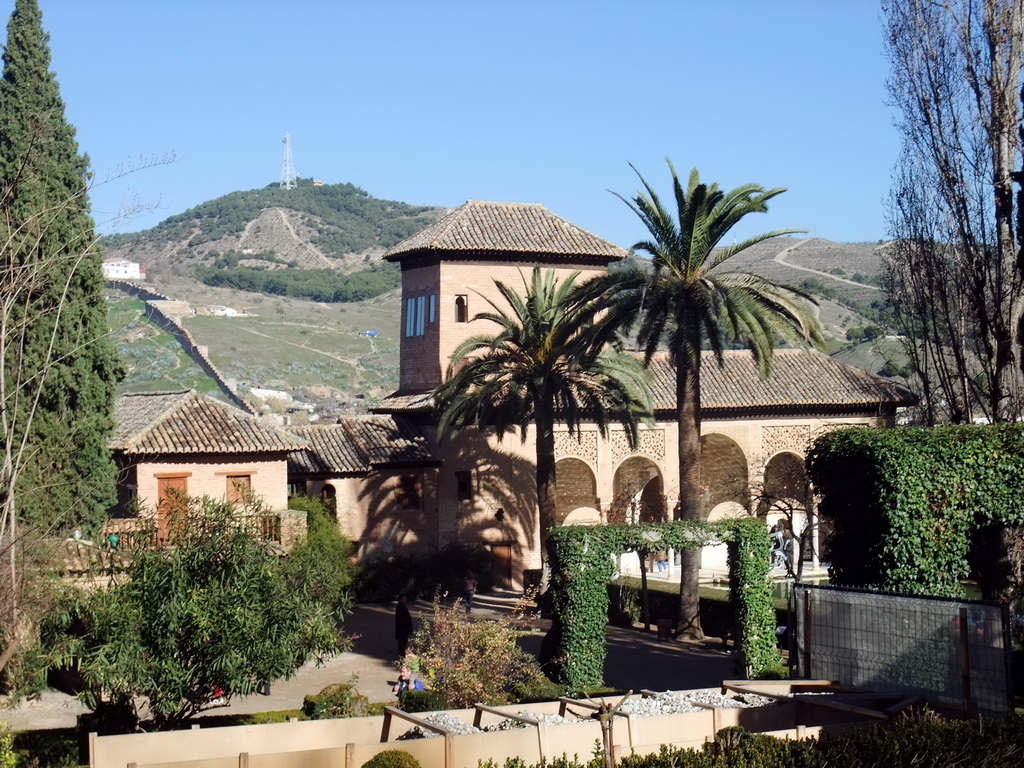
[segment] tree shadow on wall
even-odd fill
[[[392,557],[437,551],[446,545],[489,546],[495,553],[500,546],[508,568],[527,568],[523,555],[539,545],[536,539],[537,519],[535,465],[533,460],[489,443],[484,435],[464,433],[444,445],[445,464],[441,467],[416,467],[380,469],[364,480],[359,495],[360,504],[366,509],[366,523],[356,542],[360,556]],[[418,477],[416,504],[410,504],[407,491],[401,490],[402,477]],[[459,499],[456,472],[468,472],[472,480],[463,498]],[[480,573],[481,589],[488,585],[491,573]]]

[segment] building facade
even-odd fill
[[[438,435],[432,392],[445,379],[454,349],[468,337],[493,333],[497,327],[476,314],[506,307],[494,281],[525,289],[531,270],[537,266],[563,276],[578,272],[580,281],[603,272],[627,252],[535,205],[470,201],[384,255],[402,268],[401,369],[399,390],[377,406],[378,417],[391,419],[378,435],[399,454],[374,463],[365,448],[374,442],[340,425],[327,428],[349,453],[309,440],[308,452],[290,463],[290,480],[310,493],[334,498],[339,524],[357,542],[360,557],[455,543],[486,546],[492,552],[493,578],[498,587],[521,588],[524,571],[540,567],[541,556],[535,480],[535,442],[532,432],[500,441],[488,433],[468,429],[453,439]],[[711,520],[738,515],[796,519],[813,513],[813,496],[804,471],[804,456],[813,438],[837,428],[891,426],[898,407],[914,402],[911,393],[887,381],[813,351],[781,350],[775,354],[771,375],[763,381],[749,352],[726,352],[722,366],[710,357],[702,369],[702,432],[707,515]],[[674,371],[666,358],[655,358],[650,367],[655,420],[641,429],[639,445],[632,447],[620,428],[603,437],[593,425],[576,436],[563,429],[556,434],[558,524],[590,524],[637,519],[673,519],[679,486]]]
[[[304,516],[287,515],[288,452],[302,448],[304,443],[292,434],[260,424],[254,417],[236,408],[190,390],[170,392],[132,393],[119,396],[114,409],[115,430],[110,443],[118,469],[118,502],[108,526],[111,531],[126,535],[135,530],[154,528],[157,542],[166,543],[174,516],[182,512],[189,498],[205,497],[245,507],[250,501],[259,500],[264,510],[275,515],[273,530],[267,530],[268,538],[288,543],[305,528]]]

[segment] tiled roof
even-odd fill
[[[625,250],[557,216],[539,204],[488,202],[470,200],[430,226],[396,245],[383,255],[386,260],[399,261],[407,257],[441,252],[467,254],[507,254],[512,253],[550,255],[584,261],[598,260],[604,263],[620,260],[626,256]]]
[[[424,412],[431,411],[434,406],[433,392],[411,393],[394,392],[372,408],[376,413]]]
[[[131,454],[180,454],[278,452],[301,448],[302,441],[281,430],[261,425],[256,419],[240,410],[190,390],[186,391],[124,394],[117,399],[114,412],[115,430],[109,444],[112,449]]]
[[[797,406],[808,407],[833,407],[882,404],[909,405],[917,401],[915,396],[908,390],[894,383],[816,352],[789,349],[776,351],[773,356],[768,378],[761,380],[752,354],[746,350],[726,351],[721,368],[711,352],[704,352],[701,374],[702,409],[773,409]],[[673,410],[675,406],[675,373],[666,354],[655,357],[650,364],[652,394],[656,410]]]
[[[338,424],[295,427],[291,430],[309,447],[289,453],[289,471],[297,473],[359,473],[380,466],[439,464],[440,459],[424,436],[403,419],[385,415],[369,416],[343,417]]]
[[[751,352],[742,350],[724,352],[724,364],[721,368],[711,352],[705,352],[701,369],[702,393],[702,409],[706,412],[716,409],[743,409],[778,410],[796,407],[807,408],[829,408],[886,404],[902,406],[915,404],[917,396],[900,385],[816,352],[786,349],[774,352],[768,379],[761,379]],[[654,356],[650,366],[650,383],[655,411],[675,410],[675,372],[665,353]],[[422,393],[394,393],[375,407],[379,413],[428,412],[433,406],[432,392]]]

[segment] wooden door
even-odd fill
[[[158,477],[157,543],[163,545],[173,538],[173,529],[176,522],[180,522],[187,509],[187,476],[177,476],[175,477]]]
[[[492,557],[491,562],[492,578],[495,589],[511,590],[515,589],[513,578],[513,563],[512,542],[506,543],[495,543],[490,545]]]

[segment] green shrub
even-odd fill
[[[782,664],[762,669],[752,679],[765,680],[780,680],[789,679],[790,675],[790,671],[788,667]]]
[[[72,728],[23,731],[11,734],[13,753],[17,760],[13,765],[24,766],[38,765],[38,768],[67,768],[88,762],[87,749],[87,731]],[[0,758],[0,768],[9,768],[9,765]],[[0,747],[0,755],[4,754]]]
[[[304,697],[302,712],[312,720],[367,716],[369,705],[367,697],[359,692],[356,686],[357,679],[353,678],[350,682],[333,684],[323,688],[319,694]]]
[[[409,690],[404,693],[399,704],[399,708],[406,712],[412,713],[427,712],[449,709],[449,705],[441,694],[434,690]]]
[[[13,745],[13,737],[6,723],[0,723],[0,768],[16,768],[16,757]]]
[[[494,705],[508,703],[516,699],[516,687],[530,684],[542,676],[537,660],[517,645],[517,640],[525,631],[519,617],[505,617],[495,620],[473,621],[460,606],[446,607],[435,597],[432,615],[424,620],[411,641],[416,650],[420,668],[419,674],[428,690],[436,691],[452,707],[470,706],[476,702]]]
[[[420,762],[407,751],[396,749],[391,749],[380,752],[372,758],[363,764],[362,768],[421,768]]]
[[[533,674],[525,677],[521,680],[516,682],[512,689],[513,695],[517,703],[525,703],[555,700],[564,695],[565,691],[564,687],[551,681],[540,670]]]
[[[301,709],[288,709],[284,710],[275,710],[251,713],[224,714],[218,715],[205,715],[195,720],[203,728],[248,725],[258,725],[288,722],[293,719],[304,720],[308,718]]]
[[[886,726],[869,726],[833,735],[826,731],[819,738],[801,741],[778,739],[761,734],[748,733],[742,728],[725,728],[699,750],[662,746],[658,753],[639,756],[625,756],[618,763],[619,768],[832,768],[837,765],[852,768],[879,768],[891,766],[913,766],[917,768],[947,768],[951,766],[970,766],[974,768],[1002,768],[1019,764],[1024,745],[1024,722],[1018,717],[1006,721],[981,719],[969,721],[913,720],[896,721]],[[544,768],[598,768],[603,764],[564,758],[547,764]],[[533,768],[519,758],[509,758],[502,768]],[[482,764],[481,768],[500,768],[493,760]]]
[[[968,765],[972,768],[1001,768],[1020,764],[1020,756],[1024,749],[1024,722],[1018,716],[1007,720],[980,719],[969,721],[949,721],[929,719],[899,722],[887,728],[875,726],[834,735],[823,733],[816,745],[816,766],[848,765],[912,765],[916,768],[937,768],[956,765]]]
[[[818,510],[833,528],[824,558],[831,561],[833,583],[915,594],[963,597],[962,581],[969,575],[970,544],[985,527],[1024,524],[1024,427],[1021,423],[887,429],[842,429],[817,438],[808,456],[808,473],[822,500]],[[1000,561],[996,552],[978,558],[982,572]]]
[[[351,591],[355,570],[351,557],[352,549],[351,544],[341,533],[337,525],[324,508],[320,500],[297,494],[289,499],[289,508],[307,512],[307,532],[305,541],[293,547],[285,560],[285,569],[291,580],[306,590],[307,594],[325,604],[340,621],[348,611],[351,603]]]

